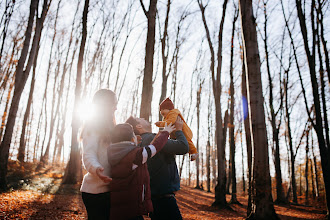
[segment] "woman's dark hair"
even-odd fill
[[[82,128],[80,139],[82,139],[91,134],[96,134],[100,136],[100,140],[108,142],[112,141],[111,140],[111,133],[116,124],[114,113],[117,107],[117,100],[116,95],[113,91],[106,89],[99,89],[94,95],[92,103],[94,110],[93,116],[89,120],[85,122]]]

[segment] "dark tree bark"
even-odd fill
[[[146,47],[145,62],[143,82],[142,93],[141,103],[140,110],[140,117],[149,120],[151,113],[151,106],[153,90],[153,79],[152,81],[153,73],[154,52],[155,40],[155,29],[157,5],[157,0],[150,0],[149,9],[147,12],[142,1],[140,0],[141,5],[144,12],[147,18],[148,22],[148,30],[147,34]]]
[[[330,86],[330,66],[329,53],[327,47],[327,42],[325,39],[324,29],[323,20],[322,4],[321,0],[318,0],[318,6],[316,10],[317,10],[317,20],[320,27],[320,36],[323,47],[324,54],[325,56],[325,60],[326,68],[328,75],[328,82]],[[329,143],[328,144],[329,146]]]
[[[207,181],[207,192],[211,192],[211,162],[210,164],[211,156],[211,143],[210,145],[211,139],[211,127],[214,127],[212,126],[211,113],[212,109],[211,96],[209,96],[208,103],[208,139],[206,149],[206,169]],[[215,169],[215,167],[212,168]],[[211,83],[210,84],[211,86]]]
[[[199,86],[198,86],[196,106],[197,120],[197,140],[196,144],[197,152],[200,152],[199,147],[199,138],[200,120],[200,109],[201,95],[203,82],[199,82]],[[200,163],[200,155],[196,160],[196,184],[195,188],[197,189],[201,189],[200,184],[200,180],[199,176],[200,166],[199,161]]]
[[[10,21],[11,20],[15,5],[15,1],[11,1],[7,2],[6,0],[6,7],[2,18],[0,19],[2,20],[4,16],[4,21],[2,33],[2,39],[0,51],[0,69],[2,72],[2,64],[1,62],[3,55],[4,44],[6,39],[9,25]]]
[[[315,7],[315,0],[312,0],[311,5],[311,15],[312,37],[312,51],[310,51],[306,22],[306,19],[302,9],[302,4],[301,0],[296,0],[296,7],[302,35],[304,43],[305,52],[307,57],[310,74],[312,88],[314,109],[315,117],[315,124],[312,120],[312,125],[316,132],[318,140],[321,159],[322,170],[325,187],[327,206],[328,216],[329,214],[330,200],[330,146],[327,146],[326,143],[323,131],[323,119],[321,113],[321,107],[319,94],[318,90],[319,88],[317,80],[315,66],[316,38],[314,9]]]
[[[11,106],[9,111],[8,120],[6,126],[6,130],[2,141],[0,147],[0,189],[4,191],[7,187],[6,177],[7,173],[7,164],[8,162],[10,145],[17,114],[20,99],[34,60],[41,34],[43,23],[47,13],[48,7],[48,1],[44,0],[44,3],[42,12],[41,17],[36,19],[36,26],[35,33],[29,55],[28,61],[26,65],[25,64],[26,59],[27,59],[30,46],[31,35],[33,26],[35,13],[38,6],[38,0],[31,0],[29,20],[28,21],[28,25],[25,33],[25,37],[24,44],[16,70],[14,94],[12,100]]]
[[[252,210],[252,193],[253,189],[252,178],[252,149],[251,134],[250,123],[249,125],[250,118],[248,109],[247,94],[246,72],[245,69],[245,53],[243,49],[242,62],[242,95],[243,113],[244,125],[246,144],[247,151],[248,173],[248,201],[247,216],[249,216]]]
[[[230,69],[230,109],[229,126],[230,124],[229,130],[229,134],[230,156],[230,162],[231,183],[232,187],[231,194],[231,199],[230,203],[233,204],[237,204],[238,202],[236,192],[237,194],[236,179],[236,175],[235,156],[235,152],[236,148],[235,143],[235,127],[234,123],[235,107],[235,99],[234,97],[235,93],[234,84],[233,67],[234,47],[235,25],[238,18],[238,11],[236,8],[232,24],[231,45],[231,50]]]
[[[276,193],[277,197],[276,199],[276,203],[287,203],[282,184],[282,178],[280,162],[280,151],[279,136],[280,124],[277,125],[276,120],[277,122],[276,116],[279,111],[275,112],[273,101],[273,84],[270,70],[269,53],[268,48],[268,44],[267,39],[268,41],[267,27],[268,21],[267,10],[267,6],[268,0],[267,2],[263,1],[264,5],[264,20],[265,18],[264,27],[264,39],[263,37],[264,45],[265,55],[267,71],[269,87],[269,105],[271,118],[270,120],[272,127],[273,144],[275,145],[274,156],[275,165],[276,189]],[[280,109],[282,106],[282,96],[281,94],[281,98]]]
[[[216,139],[217,149],[218,169],[217,184],[215,188],[215,200],[212,206],[218,206],[221,208],[227,206],[226,197],[226,175],[225,148],[225,140],[224,136],[226,129],[223,128],[222,122],[221,99],[221,79],[222,57],[222,44],[223,30],[228,0],[224,0],[221,20],[220,25],[218,32],[218,42],[217,61],[217,65],[215,68],[215,53],[213,45],[211,40],[211,36],[207,24],[205,16],[205,7],[201,1],[197,0],[200,9],[208,43],[211,55],[211,62],[210,69],[212,77],[213,92],[214,96],[216,116]],[[225,121],[224,126],[227,126]]]
[[[252,142],[254,151],[253,172],[254,185],[253,209],[250,215],[250,218],[263,219],[278,219],[278,218],[275,212],[271,191],[271,181],[269,167],[268,145],[267,138],[263,100],[260,64],[255,20],[253,16],[252,4],[252,0],[239,0],[242,28],[243,46],[245,53],[245,60],[247,76],[248,92],[248,98],[251,129],[252,131]]]
[[[17,159],[22,163],[24,162],[25,156],[26,141],[25,140],[25,134],[27,122],[30,115],[30,113],[32,102],[34,90],[35,80],[36,72],[37,60],[39,49],[39,44],[38,47],[35,58],[34,63],[30,89],[29,96],[26,109],[23,120],[21,135],[20,142]]]
[[[161,40],[161,44],[162,64],[162,77],[161,94],[159,103],[161,103],[165,98],[167,90],[167,83],[169,74],[169,70],[167,73],[168,52],[168,27],[169,15],[171,4],[171,0],[168,0],[167,3],[166,17],[165,17],[163,34],[162,35]],[[162,116],[159,112],[159,120],[162,120]]]
[[[81,84],[82,68],[83,64],[85,47],[87,35],[87,18],[88,14],[89,0],[85,0],[84,11],[83,9],[82,26],[82,36],[79,53],[77,68],[77,73],[75,87],[75,95],[74,108],[72,118],[72,130],[71,147],[70,158],[66,168],[65,173],[63,180],[63,183],[68,184],[75,184],[82,179],[82,175],[81,160],[81,156],[79,148],[79,144],[77,138],[78,132],[81,122],[78,116],[77,112],[79,103],[81,99]]]
[[[312,152],[313,156],[314,170],[315,174],[316,190],[316,197],[319,197],[319,186],[318,175],[317,162],[316,157],[314,153],[314,149],[313,140],[312,138]]]
[[[308,203],[309,193],[309,188],[308,173],[309,173],[308,171],[309,161],[308,157],[309,149],[309,136],[308,132],[310,131],[306,131],[306,154],[305,171],[305,182],[306,186],[305,195],[305,204],[308,205],[309,201]]]

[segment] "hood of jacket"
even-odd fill
[[[108,149],[108,160],[110,165],[113,166],[119,163],[121,160],[123,158],[131,151],[136,148],[137,148],[136,144],[134,142],[124,141],[126,142],[121,142],[113,144],[110,145]]]

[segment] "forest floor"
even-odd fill
[[[10,186],[10,190],[0,194],[0,219],[87,219],[87,214],[84,207],[79,190],[79,185],[63,185],[61,182],[63,175],[63,170],[46,168],[38,172],[32,172],[32,165],[23,167],[15,162],[11,162],[8,177],[8,181]],[[207,219],[244,219],[246,215],[247,200],[247,196],[238,196],[238,201],[242,204],[230,204],[232,210],[226,209],[220,209],[210,206],[214,200],[214,194],[182,185],[182,189],[177,194],[177,199],[183,218],[188,220]],[[317,205],[316,207],[297,205],[276,205],[275,210],[281,219],[325,219],[326,215],[325,209]],[[226,201],[230,202],[230,196],[229,194]]]

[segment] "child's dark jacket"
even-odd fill
[[[153,211],[151,199],[150,184],[149,175],[146,161],[157,153],[156,152],[160,151],[167,141],[169,134],[168,132],[161,132],[157,139],[152,143],[154,144],[144,147],[138,147],[132,142],[122,142],[110,145],[108,149],[108,158],[111,169],[111,176],[113,180],[110,184],[111,200],[111,204],[110,219],[120,220],[121,219],[128,219],[145,214]]]

